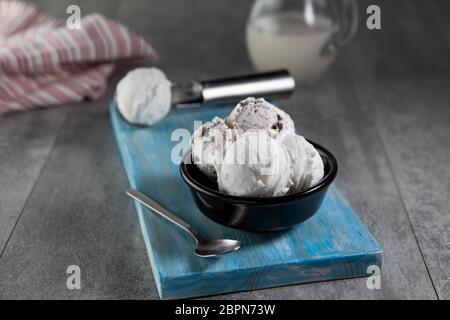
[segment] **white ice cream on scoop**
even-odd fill
[[[223,163],[218,173],[218,184],[221,191],[232,195],[243,196],[255,196],[259,197],[268,196],[280,196],[286,194],[292,185],[291,177],[292,173],[291,168],[291,161],[287,151],[278,141],[272,138],[263,130],[246,132],[238,137],[236,141],[227,147]]]
[[[236,139],[235,130],[229,129],[224,120],[216,116],[211,122],[207,122],[205,123],[195,131],[191,138],[192,158],[193,161],[202,172],[210,178],[213,179],[217,178],[216,169],[221,164],[224,157],[226,146],[232,143]]]
[[[229,127],[239,129],[244,131],[258,129],[266,130],[272,138],[276,138],[280,132],[286,130],[295,132],[294,122],[288,114],[282,110],[271,104],[262,98],[257,98],[250,97],[241,101],[237,105],[226,119],[226,122]]]
[[[118,108],[123,117],[128,121],[135,124],[148,125],[152,125],[166,116],[170,109],[171,103],[171,83],[162,71],[156,68],[138,68],[131,71],[117,84],[116,91],[116,99]]]

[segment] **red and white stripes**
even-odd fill
[[[0,115],[5,113],[55,105],[63,103],[81,101],[86,98],[95,99],[101,96],[106,87],[106,80],[114,69],[114,61],[125,59],[144,58],[154,61],[157,57],[155,50],[141,37],[121,25],[98,14],[91,14],[81,19],[81,29],[67,29],[64,20],[49,17],[38,12],[35,7],[25,3],[16,1],[0,1]]]

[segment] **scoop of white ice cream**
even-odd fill
[[[278,138],[281,144],[285,146],[287,150],[291,160],[291,166],[293,173],[292,179],[293,183],[292,189],[290,190],[294,192],[298,190],[302,183],[305,173],[307,169],[307,156],[305,148],[306,140],[301,136],[289,131],[285,131],[280,134]]]
[[[264,130],[250,131],[238,137],[236,141],[227,147],[223,163],[218,173],[218,184],[221,191],[232,195],[243,196],[255,196],[259,197],[270,196],[280,196],[286,194],[292,185],[291,176],[291,161],[287,151],[278,141],[268,136]]]
[[[286,130],[295,132],[294,122],[288,114],[282,110],[271,104],[262,98],[257,99],[252,97],[250,97],[238,103],[237,105],[226,119],[226,122],[229,127],[239,129],[244,131],[258,129],[266,130],[272,138],[276,138],[280,132]]]
[[[319,154],[312,144],[311,144],[303,137],[294,133],[286,131],[281,133],[278,138],[281,144],[286,147],[291,160],[291,164],[293,173],[292,180],[294,185],[289,192],[298,192],[313,186],[317,184],[322,178],[324,174],[324,169],[323,162]]]
[[[195,131],[191,138],[192,160],[203,173],[212,179],[217,178],[216,170],[221,165],[225,152],[226,146],[231,144],[236,139],[235,130],[229,129],[224,120],[216,116],[211,122],[207,122],[205,123]]]
[[[138,68],[131,71],[117,84],[116,91],[116,99],[118,108],[123,117],[128,121],[135,124],[148,125],[152,125],[166,116],[170,109],[171,103],[171,83],[162,71],[156,68]]]
[[[313,145],[308,142],[304,139],[306,143],[305,145],[305,149],[307,156],[307,164],[304,177],[302,182],[300,186],[300,190],[301,190],[315,186],[324,176],[324,167],[322,159],[320,155]]]

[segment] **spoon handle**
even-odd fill
[[[136,189],[128,189],[126,193],[132,198],[136,200],[153,211],[174,224],[188,232],[196,241],[198,243],[202,239],[199,233],[191,226],[184,221],[173,214],[164,208],[155,201]]]

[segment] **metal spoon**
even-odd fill
[[[224,254],[238,250],[240,248],[241,242],[237,240],[226,239],[208,240],[205,239],[191,226],[162,207],[156,202],[141,192],[135,189],[129,189],[126,193],[131,197],[152,210],[153,211],[186,231],[193,237],[197,245],[195,252],[199,257],[212,257]]]

